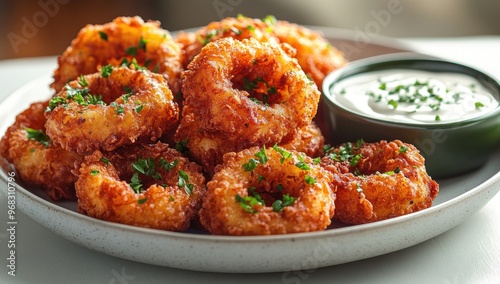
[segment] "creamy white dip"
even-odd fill
[[[389,121],[394,121],[423,124],[428,123],[444,123],[455,122],[481,116],[494,110],[499,104],[498,100],[474,78],[463,74],[453,73],[441,73],[401,69],[403,70],[386,70],[359,74],[342,80],[331,87],[331,93],[335,95],[331,98],[338,104],[351,111],[368,116]]]

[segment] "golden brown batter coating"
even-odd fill
[[[77,79],[81,75],[95,73],[102,66],[110,64],[115,66],[126,65],[133,63],[164,76],[174,94],[177,94],[180,90],[181,54],[181,48],[168,31],[160,28],[160,23],[156,21],[144,21],[139,16],[133,17],[118,17],[111,22],[101,25],[88,25],[81,29],[71,44],[58,59],[58,67],[54,73],[54,81],[51,87],[59,92],[67,82]]]
[[[106,70],[104,66],[101,72],[83,76],[76,80],[69,83],[67,87],[52,98],[46,113],[47,120],[45,126],[49,137],[64,149],[82,154],[89,154],[98,149],[110,151],[120,146],[140,142],[150,143],[155,141],[165,132],[175,126],[179,116],[177,104],[173,100],[172,94],[162,76],[148,71],[135,70],[124,67],[113,68]]]
[[[280,147],[264,148],[254,147],[237,153],[232,152],[225,155],[223,164],[218,166],[212,180],[207,183],[207,193],[200,211],[200,222],[208,231],[214,234],[241,235],[258,235],[281,234],[324,230],[331,222],[334,212],[335,206],[334,202],[335,196],[329,185],[332,180],[332,175],[323,169],[302,153],[286,150]]]
[[[78,179],[75,186],[78,199],[78,207],[81,212],[93,217],[109,221],[144,227],[173,231],[183,231],[189,228],[190,223],[196,215],[205,192],[205,179],[201,172],[201,166],[191,162],[174,149],[170,149],[166,144],[158,143],[151,145],[139,145],[125,146],[110,153],[102,153],[98,151],[86,157],[78,172]]]
[[[321,166],[333,173],[334,177],[332,187],[336,188],[336,217],[343,222],[349,224],[357,224],[373,222],[403,215],[422,210],[431,206],[439,191],[439,185],[427,174],[424,163],[424,159],[413,145],[396,140],[390,142],[384,141],[373,143],[347,143],[331,150],[322,160]]]
[[[76,181],[76,176],[72,175],[72,171],[81,160],[81,157],[75,153],[67,151],[56,145],[55,146],[46,134],[44,125],[46,120],[44,114],[48,101],[34,103],[16,117],[14,124],[7,129],[6,133],[2,138],[0,142],[0,155],[13,164],[17,172],[23,181],[27,183],[42,187],[52,200],[75,200],[74,182]]]
[[[187,141],[187,145],[194,160],[201,164],[209,174],[216,165],[221,162],[223,154],[230,151],[237,151],[254,146],[270,145],[291,140],[300,128],[310,124],[316,113],[320,94],[315,84],[309,80],[296,61],[275,44],[258,42],[254,39],[246,39],[239,41],[232,38],[224,38],[215,42],[207,44],[184,72],[182,90],[185,98],[181,122],[176,134],[176,141]],[[215,154],[213,159],[208,160],[204,158],[207,151]],[[199,145],[195,140],[204,142]]]

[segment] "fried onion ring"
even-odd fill
[[[9,127],[0,142],[0,155],[5,158],[8,162],[12,163],[22,180],[27,183],[42,187],[49,197],[53,200],[76,200],[74,186],[77,177],[72,174],[76,164],[81,161],[82,157],[72,152],[67,151],[58,146],[53,144],[45,133],[44,123],[46,121],[44,113],[49,101],[33,103],[16,117],[14,124]]]
[[[233,152],[224,155],[224,161],[222,165],[217,166],[215,175],[207,184],[207,193],[199,213],[200,217],[200,222],[210,233],[225,235],[258,235],[281,234],[324,230],[331,222],[334,212],[334,204],[335,194],[329,186],[332,180],[331,174],[312,162],[312,159],[299,152],[287,151],[280,147],[265,148],[253,147],[237,153]]]
[[[181,53],[181,48],[168,31],[160,28],[160,23],[156,21],[149,21],[145,22],[139,16],[133,17],[118,17],[111,22],[101,25],[88,25],[81,29],[71,44],[58,59],[58,67],[54,73],[54,81],[50,87],[59,92],[67,82],[77,79],[79,75],[95,73],[102,66],[110,64],[117,66],[134,62],[139,65],[164,76],[174,94],[180,91]]]
[[[271,145],[277,143],[290,141],[299,129],[309,124],[316,113],[320,94],[316,86],[305,74],[296,61],[288,55],[277,45],[269,43],[261,43],[252,38],[239,41],[232,38],[224,38],[215,42],[207,44],[184,72],[182,90],[185,98],[181,122],[176,134],[176,141],[186,140],[194,160],[210,172],[222,159],[223,154],[230,151],[237,151],[254,146]],[[194,144],[194,140],[205,140],[204,146]],[[204,159],[208,152],[211,160]]]
[[[272,34],[272,24],[265,20],[251,18],[240,15],[236,17],[229,17],[216,22],[217,21],[212,22],[205,26],[200,28],[194,32],[181,32],[177,35],[176,40],[181,46],[183,54],[182,65],[186,68],[196,55],[198,55],[203,47],[210,42],[214,42],[220,39],[230,37],[239,40],[253,38],[261,42],[270,42],[279,43],[278,39]]]
[[[323,148],[325,140],[324,136],[322,134],[321,129],[317,126],[314,121],[308,125],[301,128],[290,142],[278,145],[288,150],[293,150],[304,153],[310,157],[314,157],[313,158],[322,156],[323,152]]]
[[[111,69],[105,76],[103,70],[99,73],[86,75],[75,81],[70,82],[67,87],[52,98],[46,113],[47,121],[45,125],[48,134],[55,143],[61,145],[64,149],[87,155],[98,149],[111,151],[122,145],[131,144],[137,141],[150,143],[157,140],[165,132],[174,126],[178,119],[178,106],[172,99],[172,94],[162,76],[146,71],[138,71],[123,67]]]
[[[427,174],[424,163],[424,159],[413,145],[396,140],[390,142],[384,141],[373,143],[365,143],[360,140],[357,144],[346,143],[328,152],[326,157],[322,159],[321,166],[333,173],[334,177],[332,187],[336,188],[336,218],[347,224],[359,224],[373,222],[403,215],[422,210],[431,206],[439,191],[439,185]]]
[[[99,219],[143,227],[172,231],[182,231],[186,230],[197,213],[206,190],[204,177],[201,173],[201,167],[190,161],[175,150],[168,148],[167,144],[158,143],[153,145],[137,145],[125,146],[109,153],[102,153],[96,150],[91,156],[86,156],[78,172],[78,179],[75,185],[78,198],[78,210],[83,213]]]
[[[299,25],[280,20],[276,22],[272,29],[273,33],[280,41],[288,44],[295,48],[297,53],[295,57],[306,74],[312,78],[321,91],[323,80],[327,74],[347,64],[347,60],[344,58],[343,53],[333,46],[321,33]]]

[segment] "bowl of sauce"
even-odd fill
[[[323,82],[323,93],[318,114],[326,125],[324,134],[329,142],[336,144],[362,139],[368,142],[398,139],[416,146],[426,160],[426,167],[429,174],[436,178],[449,177],[466,173],[478,168],[486,162],[493,152],[500,148],[500,82],[490,75],[468,66],[426,55],[410,53],[401,53],[373,57],[352,62],[328,75]]]

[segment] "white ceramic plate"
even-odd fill
[[[336,227],[320,232],[272,236],[239,237],[206,235],[195,229],[182,233],[158,231],[102,221],[76,213],[76,204],[72,202],[54,202],[48,199],[41,190],[18,183],[16,196],[19,209],[39,224],[73,242],[100,252],[122,258],[157,265],[184,269],[217,272],[274,272],[298,270],[307,270],[344,263],[376,256],[406,248],[434,237],[452,228],[485,205],[500,189],[500,152],[496,152],[485,166],[467,175],[440,181],[440,194],[431,208],[419,212],[396,218],[375,223],[348,227]],[[27,107],[31,102],[44,100],[51,95],[48,86],[51,81],[50,74],[28,84],[5,99],[0,105],[0,133],[4,133],[7,127],[12,124],[16,115]],[[324,30],[328,37],[337,45],[343,45],[347,50],[350,60],[378,54],[401,51],[403,47],[373,39],[371,43],[357,43],[351,39],[353,35]],[[5,182],[10,168],[4,166],[0,172],[0,176]]]

